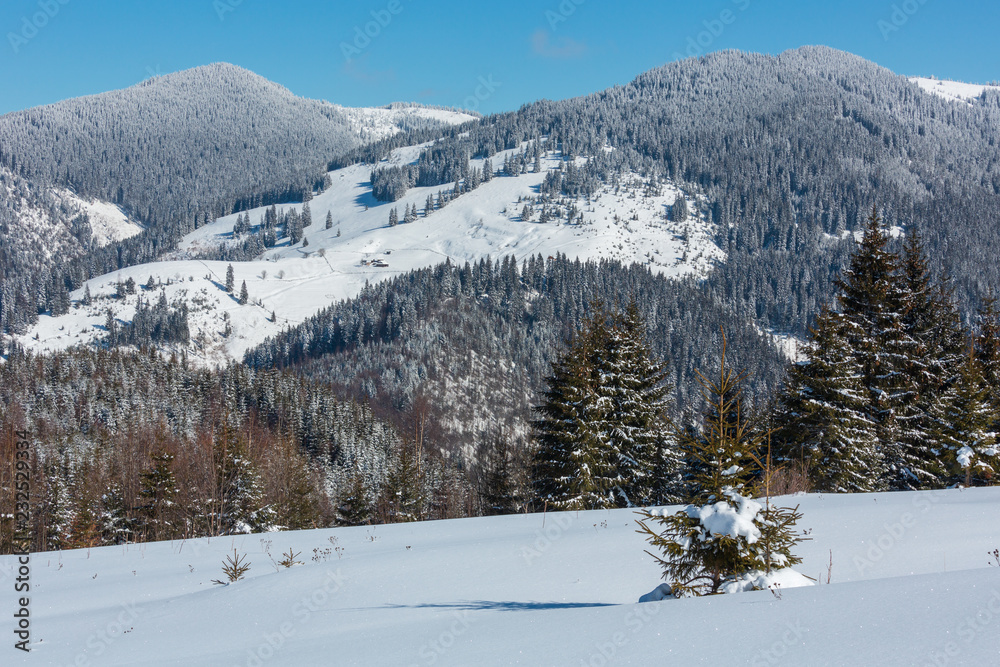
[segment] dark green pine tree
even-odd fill
[[[361,471],[355,468],[350,477],[347,486],[338,497],[336,508],[336,519],[338,524],[349,526],[367,525],[372,522],[374,509],[370,490]]]
[[[566,348],[552,364],[552,373],[546,380],[548,387],[542,394],[543,402],[535,408],[538,418],[531,423],[536,446],[532,466],[532,485],[537,505],[559,510],[578,510],[611,508],[616,506],[612,491],[618,479],[612,452],[607,448],[597,425],[604,419],[601,410],[607,407],[600,405],[593,387],[593,362],[595,351],[605,347],[607,316],[599,306]]]
[[[670,432],[666,398],[670,390],[667,364],[654,357],[646,341],[646,324],[634,301],[621,313],[612,318],[603,349],[596,349],[594,386],[600,403],[606,406],[601,412],[603,418],[598,426],[604,445],[612,452],[618,481],[614,488],[618,506],[637,506],[675,502],[681,495],[680,457]]]
[[[148,540],[163,540],[172,537],[177,515],[176,500],[178,491],[175,477],[172,469],[173,455],[165,452],[152,456],[152,467],[140,474],[140,492],[141,504],[139,510],[142,531]]]
[[[959,483],[969,486],[977,484],[988,484],[993,483],[1000,458],[1000,452],[997,448],[996,435],[991,428],[996,416],[990,405],[989,390],[970,340],[969,351],[958,378],[934,403],[931,413],[936,423],[935,443],[942,449],[940,456],[947,475],[942,481],[944,485]]]
[[[219,430],[214,442],[215,485],[209,521],[211,534],[221,535],[238,533],[263,532],[273,526],[275,520],[274,509],[264,503],[263,485],[258,469],[247,453],[247,441],[226,422]]]
[[[891,488],[908,488],[914,478],[904,463],[898,418],[901,406],[912,399],[912,384],[907,368],[912,349],[904,328],[905,290],[899,271],[899,257],[888,249],[889,240],[875,206],[867,221],[863,238],[851,259],[850,266],[836,283],[841,292],[838,298],[845,323],[844,336],[860,364],[862,383],[866,396],[868,418],[876,424],[876,432],[882,448],[883,470],[871,471]]]
[[[235,281],[233,265],[229,264],[226,271],[226,276],[225,287],[227,292],[231,294],[235,288]]]
[[[979,330],[976,339],[976,354],[988,393],[987,398],[993,418],[989,430],[1000,433],[1000,315],[997,311],[995,297],[988,297],[984,302],[979,311]]]
[[[682,192],[676,198],[670,209],[670,220],[676,222],[683,222],[687,220],[688,216],[688,205]]]
[[[333,223],[332,212],[328,211],[326,216],[325,223],[325,229],[330,229],[333,227]]]
[[[955,377],[962,362],[962,333],[958,310],[946,285],[935,287],[932,283],[921,237],[916,229],[911,229],[904,244],[901,275],[904,288],[903,339],[907,351],[905,392],[901,393],[896,419],[900,444],[900,471],[905,474],[897,478],[896,488],[922,489],[942,487],[942,470],[934,437],[935,427],[930,412],[934,400]]]
[[[242,284],[239,299],[239,305],[246,305],[249,300],[248,289],[245,281],[243,281]]]
[[[379,501],[380,520],[387,523],[422,521],[425,499],[420,463],[420,455],[415,448],[404,445],[395,461],[390,468]]]
[[[118,482],[113,482],[100,499],[100,530],[103,544],[122,544],[135,541],[139,537],[140,527],[139,521],[125,499],[123,490]]]
[[[716,594],[755,587],[758,574],[798,564],[801,560],[791,552],[801,538],[792,529],[801,516],[797,510],[772,506],[769,497],[763,505],[752,499],[751,479],[763,468],[755,454],[768,434],[744,413],[740,396],[743,377],[726,366],[726,346],[724,338],[718,382],[699,375],[704,399],[711,408],[703,416],[701,427],[678,432],[681,447],[700,463],[697,479],[699,490],[693,503],[674,513],[643,511],[638,530],[661,555],[650,553],[663,568],[663,576],[675,597]],[[729,518],[737,515],[747,520],[737,525]]]
[[[874,424],[866,416],[866,402],[861,380],[860,368],[843,334],[844,322],[838,313],[823,311],[812,328],[806,361],[791,366],[786,384],[779,398],[775,421],[778,426],[772,438],[776,462],[781,463],[800,462],[805,465],[814,488],[819,491],[840,492],[863,492],[884,490],[884,480],[871,472],[883,469]]]
[[[515,455],[508,438],[504,432],[499,431],[480,446],[478,454],[479,466],[478,490],[482,515],[487,516],[510,514],[515,512],[523,506],[515,466]]]

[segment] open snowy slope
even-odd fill
[[[333,185],[309,201],[313,224],[304,230],[305,241],[289,247],[287,237],[255,261],[233,263],[237,295],[229,295],[223,291],[227,263],[187,260],[205,249],[231,242],[237,214],[224,217],[189,234],[166,261],[136,266],[88,281],[95,302],[57,318],[45,316],[19,341],[29,349],[48,350],[89,343],[102,335],[108,307],[122,323],[132,320],[136,297],[112,299],[117,281],[131,278],[144,286],[152,275],[158,293],[162,281],[168,302],[183,300],[190,304],[191,358],[209,365],[240,357],[248,349],[287,326],[294,325],[337,300],[355,296],[366,284],[448,260],[459,263],[491,257],[565,254],[570,257],[611,259],[647,264],[653,271],[674,276],[702,274],[725,256],[714,243],[714,227],[704,220],[698,197],[687,193],[692,215],[684,224],[667,221],[666,212],[681,190],[670,184],[653,186],[636,175],[626,175],[591,198],[567,199],[546,206],[553,219],[541,224],[541,205],[533,206],[531,220],[522,220],[523,207],[537,195],[547,170],[559,168],[561,157],[550,152],[541,160],[542,170],[514,177],[498,176],[425,215],[426,198],[451,186],[411,188],[398,202],[384,203],[374,200],[369,182],[372,165],[357,165],[329,173]],[[399,149],[378,167],[415,162],[422,147]],[[389,211],[396,208],[402,221],[405,208],[415,206],[419,213],[416,221],[388,227]],[[241,307],[236,300],[242,281],[246,282],[251,302]],[[249,211],[252,226],[260,223],[266,208]],[[302,203],[277,206],[279,213],[303,207]],[[492,157],[494,168],[502,163],[509,151]],[[571,224],[566,219],[571,206],[580,212]],[[324,228],[328,212],[334,223],[330,229]],[[80,300],[84,291],[79,289],[72,298]]]
[[[401,132],[405,127],[430,121],[446,125],[456,125],[475,120],[476,116],[458,111],[413,105],[391,105],[387,107],[345,107],[338,105],[332,105],[346,117],[352,129],[365,142],[376,141]]]
[[[1000,652],[1000,567],[988,565],[987,551],[998,547],[996,510],[1000,488],[916,493],[799,496],[782,500],[800,504],[809,541],[800,545],[801,571],[820,580],[812,587],[640,604],[635,600],[658,584],[659,573],[627,510],[542,514],[255,535],[36,554],[31,559],[32,655],[8,654],[5,664],[176,665],[457,665],[480,664],[563,665],[656,664],[843,665],[994,665]],[[234,548],[253,563],[247,579],[228,586],[216,586],[222,558]],[[292,548],[303,563],[287,570],[271,563]],[[13,557],[0,558],[1,585],[9,590]]]
[[[35,248],[47,259],[63,259],[81,254],[90,240],[99,247],[134,236],[142,231],[142,225],[116,205],[93,198],[84,198],[65,188],[28,186],[26,181],[15,179],[9,169],[0,166],[0,198],[7,200],[2,203],[16,213],[16,229],[11,229],[7,242],[14,244],[15,248]],[[51,207],[40,206],[37,199],[50,199]],[[78,218],[83,228],[74,228],[73,221]],[[18,187],[29,188],[29,191],[20,191]]]
[[[978,97],[987,89],[1000,90],[1000,87],[978,84],[971,84],[960,82],[921,77],[912,77],[910,80],[918,85],[922,89],[930,93],[938,95],[950,101],[960,101],[970,105],[974,99]]]

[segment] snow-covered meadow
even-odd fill
[[[580,665],[991,665],[1000,658],[1000,569],[988,553],[1000,546],[1000,488],[978,488],[930,492],[800,496],[780,499],[785,504],[799,504],[804,517],[798,526],[811,538],[796,549],[805,561],[796,569],[818,581],[815,586],[638,604],[636,600],[659,584],[659,572],[628,510],[537,514],[226,537],[37,554],[31,557],[31,655],[7,649],[3,664],[88,665]],[[216,585],[223,558],[235,549],[252,563],[247,578],[229,586]],[[0,559],[0,585],[11,590],[14,556]],[[291,548],[303,564],[287,569],[275,564]],[[7,595],[4,624],[12,628],[13,597]]]
[[[237,292],[245,280],[251,301],[244,306],[223,289],[228,262],[190,259],[207,248],[230,242],[238,214],[225,216],[188,234],[162,261],[130,267],[87,281],[95,303],[82,307],[83,288],[72,293],[76,306],[60,317],[43,316],[18,342],[34,351],[57,350],[92,342],[104,335],[108,308],[124,324],[134,317],[137,297],[113,299],[116,283],[130,279],[143,286],[153,276],[158,292],[163,286],[168,302],[187,302],[192,342],[187,351],[192,362],[208,366],[240,358],[248,349],[337,301],[356,296],[366,285],[449,260],[458,264],[511,255],[520,260],[536,254],[637,262],[667,276],[703,275],[726,256],[715,243],[715,227],[705,220],[701,199],[687,192],[693,214],[683,223],[667,221],[666,212],[681,190],[669,182],[653,194],[644,178],[625,174],[618,184],[606,186],[588,200],[563,198],[564,204],[550,207],[563,213],[571,205],[583,214],[584,223],[539,222],[540,207],[535,207],[533,222],[520,219],[528,199],[537,196],[546,171],[559,167],[561,156],[551,151],[541,160],[542,171],[512,176],[498,176],[424,217],[425,199],[451,187],[413,187],[397,202],[385,203],[374,200],[369,182],[372,165],[355,165],[329,173],[332,185],[309,202],[313,223],[303,231],[306,241],[289,246],[287,237],[254,261],[232,262]],[[416,162],[424,145],[395,150],[378,168]],[[397,208],[401,219],[408,206],[416,206],[421,213],[414,222],[388,227],[389,210]],[[498,153],[491,159],[495,170],[517,149]],[[260,222],[266,207],[249,211],[252,226]],[[278,205],[279,215],[292,208],[301,213],[303,204]],[[326,214],[332,215],[333,227],[325,229]],[[481,168],[485,160],[471,160],[474,167]],[[371,264],[381,259],[385,266]]]

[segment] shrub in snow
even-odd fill
[[[249,570],[251,563],[246,562],[246,555],[239,555],[234,548],[233,556],[227,556],[225,561],[223,561],[222,571],[226,577],[226,582],[220,579],[212,580],[212,584],[225,585],[241,580]]]
[[[776,507],[768,503],[762,504],[730,488],[725,488],[717,501],[701,504],[691,504],[676,513],[643,511],[645,519],[640,521],[641,531],[647,533],[650,544],[661,551],[662,557],[653,555],[662,567],[668,584],[659,588],[661,599],[668,593],[674,597],[735,592],[769,587],[775,574],[802,561],[791,553],[792,548],[800,539],[790,528],[802,516],[796,510]],[[661,532],[657,533],[647,525],[647,521],[661,523]],[[805,578],[789,571],[782,579],[796,580]]]
[[[764,437],[742,413],[741,378],[725,367],[725,342],[724,338],[719,382],[713,382],[699,375],[708,408],[701,433],[686,429],[677,433],[692,470],[697,489],[693,502],[677,512],[644,510],[639,530],[662,555],[650,554],[661,564],[671,597],[714,594],[767,587],[775,574],[802,561],[791,553],[793,548],[802,539],[792,529],[801,515],[796,509],[775,507],[767,497],[763,504],[753,499],[749,481],[752,474],[763,469],[766,486],[771,466],[762,464],[755,454]],[[660,599],[667,596],[667,590],[662,586],[643,598]],[[782,574],[782,581],[802,580],[789,574]],[[659,532],[649,525],[659,523]]]

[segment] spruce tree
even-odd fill
[[[274,522],[274,513],[272,508],[264,503],[263,484],[256,466],[248,455],[246,438],[226,422],[220,427],[213,444],[214,476],[214,496],[211,504],[209,534],[221,535],[237,533],[262,532],[270,528]]]
[[[355,468],[350,477],[346,488],[340,493],[336,506],[336,520],[341,525],[351,526],[366,525],[372,523],[373,513],[373,503],[369,489],[364,477],[360,470]]]
[[[132,513],[132,509],[126,501],[124,492],[119,482],[113,482],[102,496],[100,500],[101,513],[99,526],[103,544],[122,544],[135,541],[139,535],[140,527],[139,521]]]
[[[646,341],[646,325],[634,301],[621,313],[613,318],[604,347],[594,361],[596,367],[595,390],[602,401],[611,408],[603,413],[600,425],[606,445],[613,453],[619,481],[615,489],[619,506],[635,506],[666,503],[677,499],[680,489],[680,459],[673,439],[668,437],[667,397],[669,390],[667,365],[654,357]]]
[[[228,293],[233,293],[235,286],[235,279],[233,266],[229,264],[226,271],[225,288]]]
[[[677,195],[670,209],[670,220],[676,222],[683,222],[687,220],[688,216],[688,206],[684,196],[682,193]]]
[[[988,392],[987,397],[993,418],[989,429],[994,432],[1000,432],[1000,315],[997,311],[995,298],[989,297],[984,302],[978,313],[979,321],[979,329],[975,344],[976,350],[976,357],[980,365],[982,375]]]
[[[899,272],[899,257],[888,249],[889,240],[877,210],[875,206],[867,220],[864,235],[843,277],[836,282],[841,291],[838,299],[845,324],[845,337],[860,365],[862,382],[868,406],[868,418],[876,424],[876,432],[883,451],[884,469],[876,472],[890,488],[905,488],[916,479],[905,465],[898,418],[903,405],[912,398],[912,385],[907,366],[912,349],[904,328],[905,291]]]
[[[174,456],[166,452],[162,452],[152,457],[152,467],[140,474],[140,493],[141,503],[139,513],[142,522],[141,529],[150,540],[161,540],[171,538],[177,516],[176,499],[178,494],[177,483],[172,468]]]
[[[937,427],[934,440],[943,451],[942,464],[948,476],[942,480],[945,485],[959,483],[968,485],[993,483],[1000,457],[996,441],[996,434],[991,428],[996,416],[990,405],[989,392],[973,347],[970,340],[968,354],[956,382],[940,395],[933,405],[931,413]]]
[[[699,380],[708,409],[703,417],[701,430],[678,430],[681,447],[700,463],[697,476],[698,492],[693,503],[676,512],[643,510],[638,530],[661,555],[650,553],[663,569],[663,576],[675,597],[733,592],[761,586],[761,574],[788,567],[801,562],[791,551],[802,538],[793,532],[794,523],[801,517],[797,510],[772,506],[769,496],[763,505],[752,499],[751,478],[764,467],[756,454],[767,434],[743,412],[740,386],[744,378],[726,367],[726,343],[724,338],[718,381],[710,380],[699,373]]]
[[[666,364],[654,358],[645,340],[645,323],[634,303],[617,315],[608,314],[600,304],[593,304],[593,315],[583,323],[580,332],[554,365],[544,403],[537,408],[541,418],[534,423],[537,445],[533,476],[537,498],[560,509],[582,509],[645,505],[676,499],[680,492],[679,457],[669,433],[665,398],[668,392]]]
[[[519,492],[517,474],[515,468],[515,454],[505,433],[501,431],[486,439],[478,450],[479,470],[478,490],[482,515],[488,516],[515,513],[523,504]]]
[[[860,368],[844,336],[845,321],[838,313],[823,311],[813,326],[806,360],[791,366],[786,384],[780,396],[775,420],[778,425],[773,437],[777,461],[787,464],[803,463],[816,490],[835,492],[859,492],[884,490],[881,455],[873,423],[866,416],[867,405],[862,385]]]
[[[325,223],[325,229],[330,229],[333,227],[333,223],[332,212],[328,211],[326,216]]]
[[[425,498],[420,467],[420,456],[415,447],[409,447],[404,445],[389,471],[379,501],[380,519],[386,523],[408,522],[422,520]]]
[[[239,299],[239,305],[246,305],[249,299],[248,290],[245,280],[242,283]]]
[[[930,412],[934,400],[956,376],[961,365],[962,334],[958,311],[946,282],[939,286],[933,285],[920,234],[912,228],[905,240],[901,271],[904,294],[903,327],[907,356],[904,366],[907,379],[906,391],[901,394],[896,420],[899,425],[901,467],[906,476],[898,479],[897,488],[918,489],[935,488],[943,485],[941,464],[937,444],[934,437],[935,427]]]
[[[559,510],[602,509],[616,506],[611,490],[617,480],[611,453],[605,446],[598,429],[601,407],[593,390],[591,362],[594,356],[593,350],[603,347],[601,338],[604,334],[604,312],[598,312],[584,324],[582,329],[552,364],[552,374],[545,380],[549,388],[542,394],[544,401],[534,409],[539,416],[532,424],[537,447],[534,457],[532,475],[535,498],[539,505]]]

